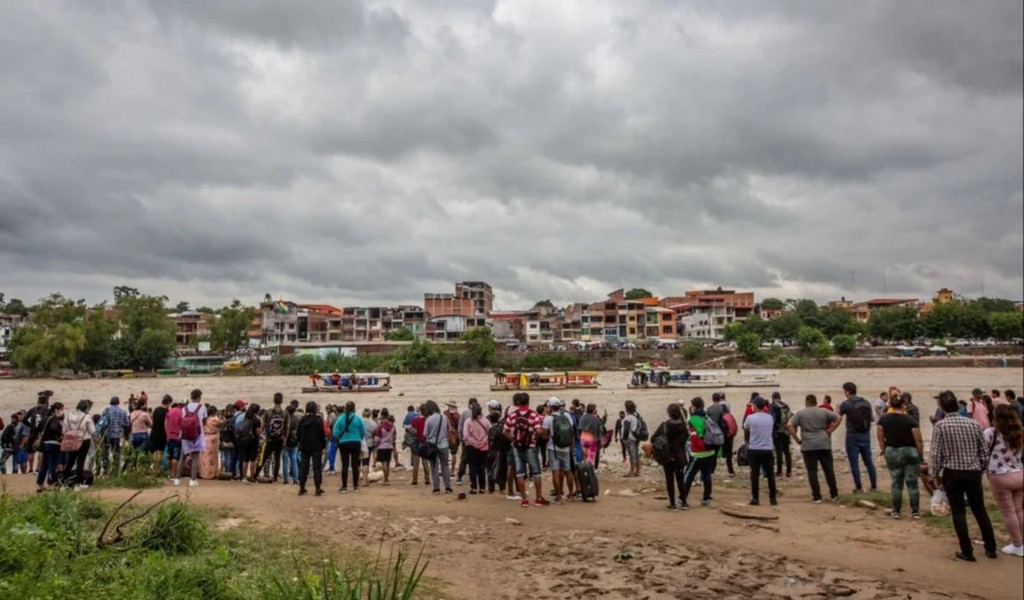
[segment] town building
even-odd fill
[[[10,314],[0,313],[0,360],[7,360],[9,352],[10,343],[17,330],[28,324],[28,315]]]
[[[493,309],[494,296],[492,287],[484,282],[463,282],[455,284],[455,293],[424,293],[424,309],[427,314],[434,316],[458,315],[469,318],[488,317]]]
[[[197,311],[190,310],[185,312],[171,314],[169,318],[174,323],[176,331],[175,338],[176,345],[179,349],[190,348],[195,348],[201,338],[209,335],[212,316],[205,315]]]
[[[329,321],[333,320],[337,323],[337,319],[342,313],[341,309],[327,304],[313,304],[305,305],[283,300],[272,300],[268,295],[260,305],[261,346],[279,346],[284,344],[307,343],[320,343],[329,341]]]

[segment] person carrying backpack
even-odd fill
[[[735,475],[733,463],[734,441],[739,429],[736,421],[726,400],[724,393],[714,392],[712,396],[712,405],[707,408],[707,413],[718,425],[725,435],[725,442],[722,448],[722,454],[725,459],[729,477],[734,479]]]
[[[690,434],[690,449],[692,460],[686,467],[684,474],[682,491],[680,495],[679,508],[686,511],[689,507],[687,500],[691,485],[699,472],[703,486],[703,494],[702,505],[709,506],[712,500],[712,475],[715,469],[717,461],[717,454],[724,442],[724,434],[714,421],[708,417],[704,409],[704,402],[702,398],[696,397],[691,400],[690,416],[688,422]]]
[[[207,416],[206,407],[201,403],[202,391],[195,388],[190,394],[190,402],[182,409],[181,428],[181,446],[182,450],[181,459],[177,465],[177,470],[171,482],[176,486],[180,484],[180,480],[186,461],[186,457],[191,457],[191,472],[190,487],[197,487],[200,462],[200,455],[206,448],[205,436],[203,428],[203,424]]]
[[[647,440],[646,424],[637,412],[635,403],[628,399],[624,404],[626,415],[622,420],[621,429],[621,438],[624,444],[630,467],[627,477],[639,477],[640,473],[639,450],[639,443]]]
[[[283,465],[283,473],[282,478],[285,485],[289,484],[289,476],[293,485],[298,485],[298,426],[300,419],[296,413],[298,406],[298,402],[293,400],[285,410],[287,415],[288,422],[287,427],[287,433],[282,455]]]
[[[785,461],[785,476],[788,480],[792,475],[791,437],[788,431],[788,425],[792,416],[791,408],[781,399],[781,394],[776,391],[771,394],[772,399],[770,408],[774,421],[773,440],[776,456],[776,476],[781,478],[783,471],[783,458]]]
[[[870,403],[857,394],[857,385],[851,382],[845,382],[842,388],[847,399],[839,405],[840,418],[833,429],[837,428],[845,419],[846,425],[846,449],[855,486],[854,494],[863,492],[859,463],[859,458],[863,460],[869,476],[871,492],[877,490],[877,475],[872,456],[871,445],[871,431],[874,418],[873,409]]]
[[[553,488],[555,493],[553,504],[561,504],[564,486],[568,486],[569,498],[573,497],[575,492],[572,474],[572,464],[571,455],[576,437],[572,420],[569,414],[564,408],[562,400],[557,397],[552,397],[546,402],[551,412],[543,419],[541,429],[541,437],[547,437],[548,464],[552,474]]]
[[[666,408],[668,419],[659,426],[651,437],[654,459],[662,466],[665,476],[669,510],[675,510],[681,506],[683,502],[681,495],[684,487],[684,474],[687,463],[686,445],[690,434],[688,426],[684,420],[682,410],[678,403],[672,403]],[[677,488],[681,496],[676,496]]]
[[[281,463],[284,446],[289,434],[290,420],[283,408],[283,394],[278,392],[273,395],[273,406],[266,416],[266,445],[264,457],[264,461],[272,459],[272,483],[277,483],[281,470]]]
[[[551,503],[543,497],[541,470],[536,444],[539,430],[543,423],[539,414],[530,408],[530,396],[524,392],[518,392],[513,397],[514,410],[510,411],[506,418],[503,431],[505,436],[511,443],[516,475],[516,483],[523,508],[528,508],[530,504],[526,489],[526,481],[528,477],[533,480],[536,506],[546,506]]]

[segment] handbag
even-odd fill
[[[426,460],[432,462],[437,456],[439,452],[438,443],[440,441],[442,430],[447,424],[447,419],[441,414],[441,422],[439,425],[437,434],[433,442],[426,440],[417,442],[415,449],[417,455]]]

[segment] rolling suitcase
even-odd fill
[[[578,474],[582,498],[584,502],[589,501],[596,501],[599,491],[599,486],[596,471],[593,464],[589,461],[582,461],[578,466]]]

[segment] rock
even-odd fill
[[[515,526],[521,526],[522,522],[517,519],[510,517],[506,517],[505,519],[505,523]]]
[[[878,508],[878,505],[870,501],[866,500],[859,500],[856,505],[874,510]]]

